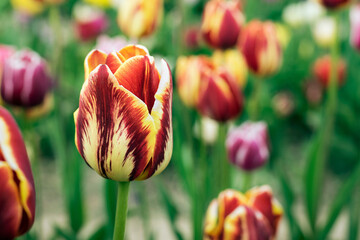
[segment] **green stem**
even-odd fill
[[[218,142],[219,150],[219,157],[218,159],[219,163],[219,167],[218,171],[220,171],[220,191],[225,189],[229,187],[230,181],[230,165],[227,159],[225,146],[226,136],[228,127],[225,123],[219,125],[219,137],[218,135],[219,143]]]
[[[262,84],[263,79],[259,79],[258,77],[254,77],[253,80],[253,91],[248,105],[249,109],[249,116],[250,120],[255,121],[258,119],[260,110],[260,106],[259,101]]]
[[[117,200],[116,215],[115,220],[114,233],[113,240],[124,240],[125,234],[125,230],[127,214],[128,204],[128,195],[130,182],[118,182],[118,193]]]
[[[243,192],[245,192],[250,189],[250,188],[252,184],[252,173],[250,172],[244,172],[243,175]]]

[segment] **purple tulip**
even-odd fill
[[[33,107],[41,104],[49,90],[52,88],[53,82],[48,73],[45,61],[35,52],[28,50],[23,50],[15,53],[5,61],[2,75],[1,90],[1,96],[6,103],[13,105],[25,107]]]
[[[265,122],[245,122],[239,127],[233,130],[229,133],[226,141],[226,145],[228,153],[229,158],[232,163],[247,171],[253,170],[264,165],[267,161],[269,157],[269,148],[268,139],[267,126]]]
[[[350,42],[352,46],[358,50],[360,50],[360,4],[356,4],[358,5],[353,6],[350,11],[350,21],[351,25]]]

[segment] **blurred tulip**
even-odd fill
[[[264,165],[268,161],[269,157],[269,148],[268,139],[267,126],[265,122],[245,122],[239,127],[232,130],[228,135],[226,142],[226,146],[230,162],[234,164],[242,169],[246,171],[250,171],[258,168]]]
[[[8,111],[0,106],[0,177],[1,181],[0,194],[0,239],[12,239],[23,234],[29,230],[33,224],[35,215],[35,187],[30,164],[23,139],[19,129],[15,121]]]
[[[203,14],[202,25],[201,31],[204,38],[206,42],[210,45],[215,48],[229,48],[235,46],[242,26],[245,20],[243,15],[241,11],[240,1],[232,0],[233,1],[215,0],[210,0],[205,6]]]
[[[100,7],[105,8],[111,7],[113,2],[113,0],[84,0],[84,2]]]
[[[306,82],[305,85],[304,92],[305,90],[305,96],[308,102],[312,105],[316,105],[320,103],[322,99],[323,95],[323,90],[322,86],[318,81],[314,80],[310,80]]]
[[[106,35],[100,35],[97,39],[95,49],[97,49],[103,51],[108,54],[115,51],[119,49],[121,49],[130,44],[129,43],[125,38],[124,38],[120,36],[112,37],[110,37]]]
[[[204,56],[194,56],[186,57],[182,56],[178,58],[176,65],[176,82],[179,94],[181,99],[187,107],[194,107],[197,105],[199,88],[203,69],[207,64],[211,64],[209,59]]]
[[[211,118],[218,121],[223,122],[230,120],[238,116],[241,112],[243,108],[243,97],[234,77],[224,68],[214,66],[213,63],[209,65],[205,66],[201,73],[201,80],[199,86],[199,91],[197,107],[198,111],[204,116]]]
[[[308,1],[304,1],[288,4],[283,11],[283,13],[282,17],[285,23],[286,23],[293,27],[298,27],[304,24],[310,24],[314,22],[320,17],[325,14],[325,11],[323,7],[318,3],[312,0],[306,0]]]
[[[186,28],[184,33],[183,36],[184,36],[184,40],[183,40],[186,47],[190,49],[195,49],[199,46],[200,38],[200,32],[199,34],[200,28],[197,26],[191,26]]]
[[[274,97],[273,96],[272,103],[273,107],[277,115],[278,115],[281,117],[287,117],[293,113],[295,106],[294,99],[293,95],[289,92],[285,91],[277,93]]]
[[[76,34],[80,40],[85,41],[94,39],[104,32],[108,26],[108,21],[106,16],[104,12],[98,8],[87,5],[79,4],[74,7],[74,12],[75,28]]]
[[[215,65],[224,67],[235,77],[237,84],[242,88],[246,87],[245,86],[247,81],[248,69],[245,59],[239,51],[232,49],[233,50],[228,49],[230,50],[221,51],[219,50],[215,51],[212,58]]]
[[[121,0],[118,10],[118,24],[121,30],[127,35],[132,38],[139,38],[147,36],[153,33],[156,29],[161,23],[163,15],[163,0],[130,0],[132,1],[125,0]]]
[[[331,70],[332,61],[330,56],[326,55],[316,60],[314,64],[313,70],[314,74],[317,79],[323,86],[323,87],[327,87],[328,86],[330,82]],[[337,64],[337,69],[336,71],[338,83],[336,83],[340,86],[344,84],[346,72],[346,64],[344,60],[340,58]]]
[[[329,9],[334,10],[338,9],[349,4],[352,0],[315,0],[317,1],[325,7]]]
[[[45,61],[35,52],[28,50],[23,50],[17,52],[5,61],[2,78],[1,87],[1,95],[4,101],[9,104],[24,107],[32,107],[42,103],[46,95],[52,87],[53,83],[51,78],[48,73]]]
[[[332,47],[330,46],[334,43],[336,36],[336,23],[334,18],[329,17],[325,17],[318,20],[315,24],[312,30],[313,35],[316,43],[320,46],[325,47]]]
[[[353,47],[358,50],[360,50],[360,4],[357,4],[352,7],[350,11],[350,23],[351,27],[350,38],[350,42]]]
[[[239,49],[241,50],[250,70],[255,74],[261,77],[265,77],[273,74],[278,70],[281,65],[282,61],[282,52],[278,38],[275,26],[272,22],[261,22],[257,20],[253,20],[244,28],[240,36],[238,44]]]
[[[22,13],[23,14],[30,16],[33,16],[39,14],[43,12],[45,8],[45,1],[43,0],[11,0],[11,3],[14,9]]]
[[[172,153],[172,78],[168,64],[162,59],[160,68],[155,67],[154,58],[150,56],[146,48],[138,45],[131,45],[108,55],[100,50],[92,50],[85,59],[85,74],[86,78],[80,94],[79,107],[74,114],[76,131],[75,140],[77,148],[86,163],[100,175],[106,178],[118,181],[144,180],[163,171],[169,163]]]
[[[229,189],[220,193],[217,199],[213,200],[210,204],[205,217],[204,238],[202,239],[211,240],[240,239],[262,239],[267,240],[274,239],[278,226],[278,225],[283,213],[281,206],[272,195],[271,187],[267,186],[263,186],[250,189],[245,195],[237,191]]]
[[[212,119],[206,117],[202,117],[200,120],[200,123],[197,122],[194,127],[194,132],[197,137],[202,138],[202,141],[203,139],[205,143],[210,144],[214,144],[216,141],[218,136],[219,128],[219,123],[216,121]]]

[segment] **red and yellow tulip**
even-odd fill
[[[321,83],[323,87],[327,87],[329,86],[331,73],[332,63],[331,57],[330,55],[326,55],[316,60],[313,67],[313,72],[317,80]],[[337,81],[337,85],[339,86],[343,85],[345,80],[346,74],[346,63],[343,59],[339,59],[339,60],[336,67]]]
[[[139,38],[147,36],[153,33],[160,24],[162,20],[163,14],[163,0],[132,0],[130,1],[122,1],[119,7],[118,12],[118,24],[121,30],[128,36],[132,38]]]
[[[23,139],[19,129],[15,121],[8,111],[0,106],[0,179],[1,183],[0,190],[0,239],[12,239],[23,234],[29,230],[34,222],[35,212],[35,187],[30,164]]]
[[[204,38],[207,43],[212,46],[216,48],[227,48],[235,46],[242,26],[245,20],[243,15],[241,11],[240,1],[211,0],[206,4],[203,15],[201,32]]]
[[[168,64],[162,59],[160,68],[156,68],[154,58],[150,56],[145,47],[132,45],[124,48],[119,51],[108,54],[98,50],[92,50],[85,59],[85,80],[80,94],[79,107],[74,114],[76,130],[75,142],[78,149],[85,162],[101,176],[118,181],[144,180],[163,171],[169,163],[172,153],[173,138],[172,133],[172,78]]]
[[[251,189],[245,194],[230,189],[224,191],[219,194],[218,198],[212,201],[206,213],[204,231],[204,239],[209,240],[224,240],[247,239],[272,239],[275,237],[279,222],[283,213],[281,206],[273,196],[270,186],[263,186]]]
[[[253,20],[242,31],[239,39],[238,46],[244,57],[251,71],[255,74],[259,76],[264,77],[274,74],[278,70],[281,65],[282,61],[282,50],[278,39],[275,25],[271,22],[261,22],[257,20]]]

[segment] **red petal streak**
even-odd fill
[[[148,56],[136,56],[129,59],[121,65],[119,69],[115,72],[115,76],[119,83],[121,85],[139,98],[147,105],[149,113],[150,113],[153,107],[155,99],[154,97],[159,85],[159,74],[156,69],[154,60]]]
[[[8,111],[0,106],[0,147],[4,161],[9,165],[15,174],[14,176],[17,180],[23,212],[20,229],[19,230],[20,234],[26,232],[33,224],[35,213],[35,187],[29,160],[27,154],[24,142],[18,126]],[[1,164],[3,161],[0,161]]]
[[[86,162],[101,175],[117,181],[131,181],[140,175],[144,170],[150,160],[153,146],[149,145],[149,141],[152,137],[154,125],[145,104],[123,87],[119,85],[109,68],[105,65],[101,65],[91,73],[89,80],[85,82],[81,92],[78,112],[75,112],[76,122],[76,138],[78,150]],[[126,62],[121,67],[125,66]]]
[[[0,231],[0,239],[13,239],[19,235],[19,231],[22,215],[22,208],[20,200],[19,191],[18,187],[14,180],[13,172],[7,163],[0,161],[0,182],[3,184],[0,184]]]

